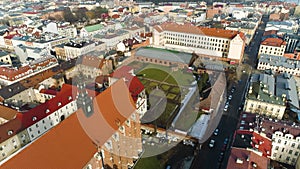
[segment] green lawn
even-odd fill
[[[178,87],[174,87],[169,91],[175,94],[180,94],[180,88]]]
[[[167,99],[174,100],[177,95],[170,93],[167,94]]]
[[[167,92],[170,88],[170,86],[165,84],[163,84],[160,86],[163,91]]]
[[[165,126],[172,114],[177,106],[177,104],[172,103],[168,102],[167,103],[166,107],[164,111],[161,115],[157,120],[157,124],[160,126]]]
[[[159,81],[163,81],[168,75],[168,72],[164,71],[160,69],[152,68],[148,68],[144,69],[140,72],[137,74],[140,75],[144,74],[144,76],[142,77],[155,80]]]
[[[145,158],[141,158],[138,162],[136,166],[135,165],[134,169],[164,169],[164,164],[161,163],[160,160],[157,159],[157,156],[150,156],[152,157]]]

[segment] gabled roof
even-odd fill
[[[193,25],[189,23],[186,23],[182,25],[172,22],[166,22],[162,24],[154,26],[154,29],[158,31],[158,32],[169,31],[174,32],[178,32],[192,34],[207,36],[217,37],[231,39],[235,37],[238,33],[238,31],[226,30],[216,28],[198,27]]]
[[[261,46],[262,45],[272,46],[279,47],[283,45],[286,45],[286,42],[283,40],[279,38],[269,38],[265,39],[265,40],[261,42]]]
[[[76,114],[72,114],[69,118],[65,120],[58,125],[53,128],[40,138],[31,144],[23,150],[9,160],[0,167],[4,169],[35,168],[47,168],[51,169],[56,168],[80,168],[84,167],[87,162],[92,158],[97,149],[85,132],[77,118]]]
[[[63,85],[61,92],[58,93],[57,96],[42,104],[22,114],[21,113],[17,113],[16,118],[5,123],[1,125],[0,126],[0,143],[32,125],[49,115],[73,100],[74,99],[69,97],[72,96],[72,87],[69,85]],[[12,131],[11,135],[7,132]],[[62,103],[59,106],[58,103]]]
[[[94,113],[90,117],[86,117],[82,109],[80,109],[62,122],[56,126],[23,150],[14,156],[0,167],[6,169],[32,168],[41,168],[45,169],[62,168],[71,169],[84,167],[90,160],[97,151],[97,145],[101,146],[118,130],[119,126],[123,124],[130,116],[130,115],[136,111],[134,103],[123,79],[120,79],[107,89],[98,95],[93,100]]]
[[[25,129],[46,117],[57,110],[69,103],[74,99],[72,96],[72,86],[68,85],[63,85],[61,90],[62,91],[58,93],[57,96],[40,105],[35,107],[27,112],[23,113],[22,118],[22,127]],[[36,120],[33,120],[33,118],[36,118]]]
[[[111,75],[111,77],[120,79],[121,78],[125,78],[125,80],[127,87],[128,87],[132,97],[134,101],[137,101],[138,95],[140,93],[144,90],[144,86],[143,85],[138,78],[130,73],[131,70],[133,70],[132,67],[128,66],[122,66],[122,67],[118,69],[114,72]]]
[[[90,56],[83,56],[79,58],[78,63],[82,64],[83,65],[96,68],[101,69],[105,63],[106,61],[106,59],[98,57]]]

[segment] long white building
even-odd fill
[[[193,52],[197,54],[216,57],[226,61],[230,61],[234,63],[238,62],[242,59],[244,52],[245,43],[243,34],[236,31],[211,28],[198,27],[191,24],[185,24],[181,25],[176,23],[167,22],[160,25],[153,26],[153,46],[162,46],[171,49],[175,49],[189,53]]]

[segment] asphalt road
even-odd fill
[[[262,20],[264,23],[260,25],[255,36],[249,46],[246,48],[245,53],[244,67],[250,67],[240,78],[241,81],[237,84],[233,82],[229,82],[229,86],[236,86],[236,90],[232,95],[232,100],[230,101],[228,111],[224,111],[221,120],[218,125],[219,133],[217,136],[213,135],[204,144],[200,145],[201,147],[200,151],[196,152],[194,160],[192,164],[191,169],[224,169],[227,167],[227,163],[230,153],[231,146],[233,141],[234,132],[235,132],[239,117],[240,113],[239,108],[243,103],[244,95],[247,89],[248,80],[252,70],[256,68],[257,60],[257,56],[261,39],[263,35],[265,27],[265,23],[268,21],[268,17],[263,17]],[[213,148],[210,148],[208,145],[211,139],[215,139],[215,144]],[[224,142],[225,138],[229,138],[229,142],[224,148]],[[220,157],[221,152],[224,152],[224,156]],[[231,90],[228,90],[229,95]]]

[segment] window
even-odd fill
[[[291,150],[289,150],[289,154],[292,154],[294,152]]]
[[[276,145],[275,150],[278,150],[279,148],[279,146],[277,146]]]
[[[278,143],[281,143],[281,139],[278,139]]]
[[[289,155],[287,158],[286,156],[286,161],[289,161],[290,159]]]
[[[297,156],[299,155],[299,152],[297,150],[294,155]]]

